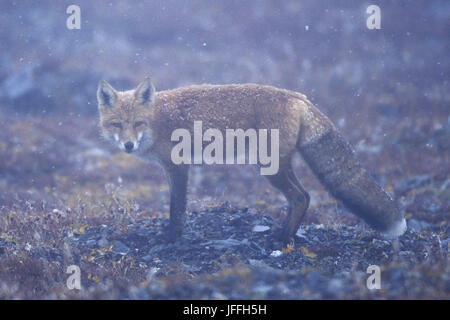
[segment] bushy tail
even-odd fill
[[[336,129],[332,128],[316,140],[305,145],[299,145],[299,150],[305,160],[319,179],[336,198],[340,200],[355,214],[361,217],[373,228],[384,233],[390,237],[397,237],[403,234],[406,230],[406,223],[402,214],[394,201],[368,174],[360,165],[354,154],[354,150],[350,145],[339,133]]]

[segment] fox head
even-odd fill
[[[150,122],[152,118],[155,90],[154,86],[149,79],[145,79],[136,89],[127,91],[117,91],[109,84],[104,80],[99,83],[97,93],[98,107],[100,115],[100,126],[103,136],[117,145],[123,151],[128,153],[145,151],[152,145],[152,131],[150,126]]]

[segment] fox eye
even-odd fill
[[[111,125],[112,126],[116,128],[122,129],[122,124],[119,122],[112,122]]]
[[[135,121],[134,127],[136,128],[142,126],[146,124],[144,121],[137,121],[136,123]]]

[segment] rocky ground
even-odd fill
[[[191,171],[189,190],[189,211],[183,237],[174,243],[164,241],[164,234],[168,221],[168,189],[162,170],[154,164],[143,162],[123,153],[116,153],[106,144],[98,141],[94,119],[59,123],[57,119],[20,119],[10,116],[3,124],[0,153],[2,164],[0,223],[0,295],[5,298],[131,298],[135,299],[172,298],[220,299],[249,298],[289,299],[406,298],[449,298],[450,288],[448,223],[450,208],[450,180],[447,172],[440,167],[433,173],[411,176],[394,180],[386,175],[376,176],[396,197],[408,221],[408,232],[397,241],[387,240],[367,227],[327,194],[298,158],[295,163],[312,196],[311,207],[296,237],[294,246],[283,247],[274,240],[286,210],[284,198],[253,170],[244,166],[233,168],[195,168]],[[81,268],[83,290],[68,291],[66,268],[75,264]],[[367,269],[371,264],[381,267],[381,290],[370,290],[366,288]]]
[[[187,224],[188,229],[179,241],[169,244],[162,239],[167,219],[157,219],[130,226],[126,233],[118,234],[116,230],[107,226],[88,228],[83,235],[76,235],[70,240],[78,252],[88,254],[77,257],[101,266],[112,260],[126,260],[149,269],[145,282],[119,293],[119,298],[153,299],[157,298],[202,299],[318,299],[367,298],[371,297],[388,298],[448,298],[450,287],[450,274],[446,264],[449,248],[449,238],[440,239],[439,233],[428,231],[410,231],[398,241],[388,241],[370,231],[359,228],[343,226],[308,225],[298,231],[295,246],[280,247],[274,243],[274,231],[278,229],[278,223],[268,216],[251,210],[234,208],[226,204],[206,211],[190,213]],[[370,265],[379,265],[382,269],[381,290],[368,290],[366,284],[368,276],[367,269]]]

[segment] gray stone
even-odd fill
[[[115,241],[113,244],[112,252],[118,254],[122,255],[126,255],[130,250],[127,246],[120,241]]]
[[[93,239],[91,239],[87,241],[86,244],[88,247],[92,248],[96,246],[97,245],[97,241]]]

